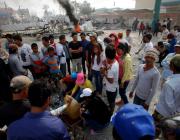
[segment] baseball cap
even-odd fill
[[[112,116],[111,121],[116,130],[118,134],[122,139],[123,140],[138,140],[144,136],[152,136],[152,140],[154,140],[153,139],[155,135],[155,130],[154,121],[151,115],[141,106],[129,103],[129,104],[124,105],[119,111]]]
[[[77,76],[76,84],[79,85],[83,84],[85,81],[84,73],[78,73]]]
[[[24,76],[17,76],[13,78],[10,83],[10,87],[13,93],[18,93],[23,89],[29,86],[32,82],[28,77]]]
[[[77,73],[76,72],[72,72],[71,74],[71,78],[74,79],[78,78],[77,77]]]
[[[93,32],[89,34],[90,37],[94,37],[97,38],[97,34]]]
[[[92,95],[92,90],[89,88],[85,88],[82,92],[82,94],[80,96],[81,98],[86,97],[88,97]]]
[[[176,67],[180,67],[180,54],[176,54],[171,60],[171,64],[172,62]]]
[[[153,57],[157,63],[159,60],[159,52],[154,48],[151,49],[148,49],[146,52],[145,57],[148,56]]]

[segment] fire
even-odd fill
[[[74,31],[78,33],[82,32],[81,31],[81,29],[79,24],[78,22],[75,26],[74,24]]]

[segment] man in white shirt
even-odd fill
[[[154,47],[152,41],[151,43],[152,35],[151,34],[147,34],[143,36],[143,43],[141,47],[138,51],[138,52],[135,53],[138,54],[142,51],[140,50],[143,50],[142,59],[144,62],[144,56],[147,50],[148,52],[149,49],[153,49]]]
[[[160,116],[165,117],[169,117],[174,116],[180,113],[180,55],[178,54],[171,59],[170,63],[170,67],[173,72],[173,75],[170,77],[168,79],[163,86],[161,94],[158,102],[156,106],[156,109],[155,114],[160,114]]]
[[[128,44],[132,45],[133,44],[133,40],[131,36],[131,31],[132,30],[128,29],[126,31],[126,38],[125,39],[128,43]]]
[[[21,59],[23,62],[23,67],[27,69],[30,69],[31,64],[30,55],[32,51],[31,48],[31,46],[27,44],[23,43],[22,42],[22,37],[21,36],[17,34],[18,35],[15,35],[13,39],[14,39],[14,43],[18,46],[18,54],[21,58]]]
[[[66,55],[64,50],[64,46],[62,45],[66,42],[62,42],[65,40],[59,40],[59,43],[56,44],[56,51],[58,58],[59,56],[60,65],[60,69],[63,75],[64,78],[66,75]]]
[[[145,57],[145,64],[142,64],[139,66],[135,81],[132,88],[131,92],[129,96],[131,98],[133,97],[133,93],[135,92],[134,103],[138,105],[142,105],[144,108],[148,110],[149,108],[150,102],[151,104],[152,99],[156,93],[158,85],[159,85],[160,77],[160,73],[156,67],[155,66],[155,61],[158,61],[158,52],[155,50],[157,49],[151,49],[147,51]]]
[[[112,112],[113,113],[115,105],[115,101],[117,94],[118,85],[119,69],[119,65],[117,61],[115,59],[116,51],[114,47],[112,46],[107,46],[105,52],[106,56],[106,60],[105,61],[107,62],[104,62],[103,70],[103,74],[105,79],[106,88],[106,92],[109,104],[109,106]]]
[[[165,41],[167,40],[167,37],[169,33],[169,30],[168,30],[166,25],[163,25],[162,28],[163,32],[162,30],[162,40]]]

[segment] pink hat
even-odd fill
[[[77,77],[76,84],[79,85],[83,84],[85,81],[84,73],[78,73]]]

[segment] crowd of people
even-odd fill
[[[56,43],[53,35],[42,37],[42,48],[36,42],[29,45],[23,42],[22,37],[18,34],[13,35],[9,34],[6,35],[6,41],[4,45],[0,44],[0,129],[7,125],[7,130],[1,130],[0,138],[11,140],[33,140],[37,139],[58,140],[58,139],[67,140],[71,139],[69,135],[65,124],[61,120],[59,116],[71,103],[73,99],[81,106],[79,110],[80,116],[85,121],[85,125],[89,127],[92,133],[105,128],[112,122],[113,128],[113,136],[115,140],[152,140],[159,134],[159,125],[163,119],[180,114],[180,90],[179,86],[180,78],[180,48],[179,29],[178,25],[173,31],[169,30],[166,25],[163,25],[162,39],[154,45],[152,41],[152,30],[145,32],[141,30],[139,34],[143,36],[141,45],[136,53],[137,55],[143,50],[141,59],[141,63],[138,67],[137,73],[133,80],[133,60],[131,53],[131,49],[134,45],[130,29],[126,29],[126,37],[123,37],[123,33],[113,33],[104,38],[103,42],[98,39],[98,34],[93,32],[89,34],[83,32],[79,34],[75,32],[71,33],[72,41],[68,42],[65,35],[61,35]],[[61,107],[51,110],[49,108],[51,104],[52,87],[53,83],[63,97],[69,95],[67,103]],[[161,85],[161,93],[152,116],[148,112],[149,108],[154,96],[156,96],[159,85]],[[133,84],[128,99],[127,92],[127,88],[132,80]],[[171,135],[178,140],[179,133],[175,130]],[[163,69],[161,74],[157,66],[158,62]],[[129,103],[129,98],[133,98],[133,104]],[[121,99],[116,101],[118,93]],[[122,105],[116,110],[115,105]],[[103,101],[106,96],[107,102]],[[79,35],[81,40],[77,39]]]

